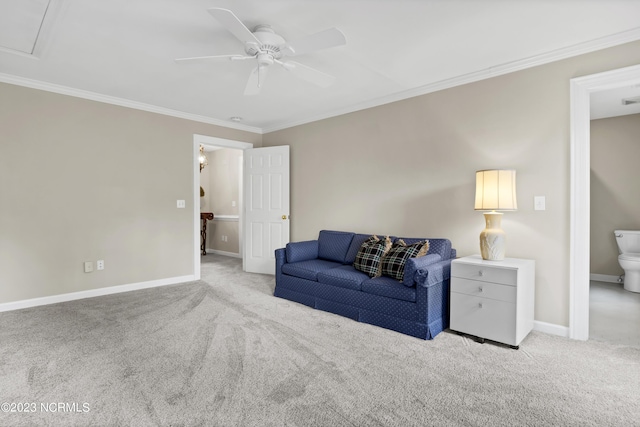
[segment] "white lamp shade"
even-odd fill
[[[476,187],[475,210],[517,210],[516,187],[516,170],[482,170],[476,172]]]

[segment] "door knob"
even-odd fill
[[[282,215],[282,220],[286,220],[287,218],[287,216],[286,215]]]

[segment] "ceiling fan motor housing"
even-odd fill
[[[246,44],[245,51],[248,55],[257,56],[260,65],[270,65],[273,63],[273,59],[280,59],[282,56],[281,46],[285,44],[284,38],[277,34],[275,32],[269,25],[259,25],[254,28],[253,33],[256,38],[261,42],[260,46],[250,42]]]

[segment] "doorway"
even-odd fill
[[[640,180],[640,169],[636,166],[640,155],[640,145],[637,138],[640,133],[640,103],[626,102],[622,99],[635,99],[640,96],[640,87],[626,86],[621,88],[591,94],[591,186],[590,190],[591,208],[591,238],[589,339],[617,344],[640,346],[640,293],[626,291],[623,286],[624,271],[618,260],[619,252],[616,235],[625,235],[614,230],[640,230],[640,200],[637,196],[637,184]]]
[[[570,307],[569,334],[572,339],[587,340],[589,336],[590,232],[590,95],[596,92],[640,84],[640,65],[582,77],[570,80],[571,142],[571,185],[570,230],[570,257],[569,261],[570,283]]]
[[[205,247],[207,254],[220,255],[241,258],[242,251],[241,231],[239,227],[239,214],[242,207],[242,165],[243,154],[242,150],[217,146],[201,146],[204,161],[200,168],[200,184],[201,190],[200,209],[204,216],[215,213],[212,219],[207,220]]]
[[[245,142],[237,141],[202,135],[194,134],[193,145],[193,164],[194,176],[193,180],[194,184],[193,202],[194,228],[194,275],[196,280],[200,279],[201,264],[200,237],[201,224],[200,213],[200,176],[199,155],[200,146],[213,149],[218,148],[227,148],[241,150],[253,148],[253,144]],[[242,191],[241,190],[237,201],[238,219],[239,251],[244,260],[243,252],[244,242],[243,226],[244,222],[244,216]],[[242,173],[239,173],[239,188],[242,189]]]

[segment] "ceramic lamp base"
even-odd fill
[[[506,233],[501,228],[502,213],[496,212],[484,212],[486,227],[480,234],[480,249],[481,255],[484,260],[497,261],[505,259],[505,247]]]

